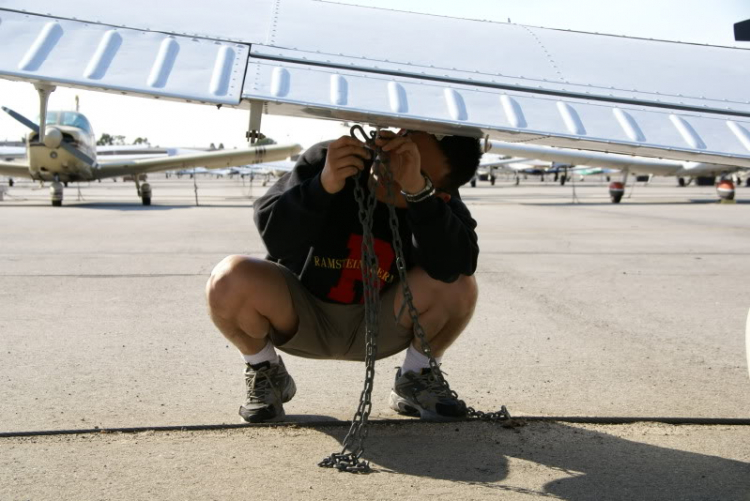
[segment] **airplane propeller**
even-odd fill
[[[97,164],[93,159],[70,144],[64,141],[62,134],[57,128],[51,127],[45,131],[45,136],[41,142],[46,146],[53,149],[59,146],[78,159],[93,168]],[[39,126],[35,123],[22,115],[9,108],[2,106],[2,110],[27,127],[38,134],[40,130]]]
[[[734,24],[735,41],[750,41],[750,19],[745,21]]]

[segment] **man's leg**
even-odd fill
[[[278,333],[291,336],[297,329],[298,320],[285,279],[277,265],[267,261],[244,256],[234,256],[225,257],[213,270],[206,287],[206,292],[210,314],[213,321],[222,334],[245,355],[255,355],[266,346],[268,333],[272,325]]]
[[[445,283],[432,279],[424,270],[417,268],[409,272],[408,280],[414,299],[414,305],[419,313],[419,322],[423,329],[433,355],[439,363],[441,358],[447,349],[464,330],[473,314],[478,295],[476,280],[473,276],[462,276],[453,283]],[[467,411],[465,404],[453,396],[437,383],[429,367],[429,359],[423,354],[421,342],[416,336],[407,350],[404,362],[398,372],[390,398],[390,404],[393,409],[402,414],[417,415],[427,419],[455,418],[465,416]],[[399,321],[402,326],[412,328],[414,323],[406,311]],[[394,313],[399,313],[404,295],[399,291],[394,300]]]
[[[466,327],[473,314],[478,296],[478,288],[474,277],[461,275],[455,282],[447,283],[432,279],[422,268],[414,268],[408,274],[408,282],[414,298],[414,305],[419,312],[419,321],[426,334],[433,356],[442,357],[446,350],[458,337]],[[412,328],[413,324],[407,309],[402,316],[399,323],[406,328]],[[398,315],[403,299],[403,293],[399,290],[394,301],[394,313]],[[412,345],[421,352],[420,342],[415,338]]]
[[[296,391],[296,387],[267,337],[272,326],[278,334],[292,336],[297,329],[298,319],[286,281],[278,267],[273,263],[244,256],[229,256],[215,267],[207,283],[206,290],[209,309],[212,320],[226,338],[240,350],[246,362],[245,377],[248,389],[246,402],[240,409],[240,415],[248,422],[258,422],[278,419],[284,416],[283,403],[289,401]]]

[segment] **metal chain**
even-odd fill
[[[374,381],[377,352],[380,281],[377,275],[378,261],[374,249],[374,239],[372,231],[374,210],[377,202],[375,185],[370,186],[369,194],[365,196],[361,175],[355,183],[354,196],[359,208],[358,214],[363,231],[361,268],[363,276],[363,289],[365,309],[366,372],[364,386],[358,407],[340,453],[334,453],[320,462],[318,466],[333,468],[354,473],[370,473],[369,462],[361,461],[364,450],[364,442],[368,434],[367,423],[372,406],[371,395]],[[408,284],[406,264],[395,205],[388,203],[389,223],[392,234],[397,267],[404,300],[396,318],[397,323],[407,309],[413,325],[413,330],[420,343],[422,351],[429,359],[429,365],[433,376],[451,397],[458,399],[457,393],[451,389],[432,353],[423,328],[419,321],[419,313],[413,303],[413,295]],[[361,126],[353,126],[350,131],[351,136],[356,138],[356,132],[362,132],[367,146],[376,155],[372,168],[387,189],[388,199],[393,199],[393,178],[389,166],[388,154],[375,145],[376,131],[367,136]],[[502,421],[512,419],[504,404],[497,412],[483,412],[467,406],[467,414],[469,418],[487,421]]]
[[[361,268],[363,279],[363,290],[365,310],[365,342],[366,346],[365,359],[365,381],[358,407],[340,453],[334,453],[320,462],[319,466],[332,468],[353,473],[369,473],[371,470],[368,462],[360,460],[364,450],[364,443],[368,433],[367,423],[372,406],[371,397],[375,374],[375,362],[377,358],[377,337],[379,333],[380,292],[380,280],[378,276],[378,259],[374,249],[374,237],[372,232],[374,211],[377,203],[375,195],[375,186],[371,186],[367,196],[362,185],[370,179],[366,174],[356,177],[354,195],[358,205],[358,217],[363,229],[363,236],[361,248]],[[372,166],[377,173],[388,168],[380,169],[381,161],[387,156],[380,150]],[[374,134],[368,142],[368,146],[374,147]],[[353,137],[355,133],[355,126],[350,130]],[[364,130],[359,128],[364,135]]]

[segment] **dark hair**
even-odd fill
[[[445,176],[445,185],[438,187],[443,191],[451,193],[456,192],[460,186],[470,181],[475,174],[481,158],[482,152],[479,139],[470,137],[458,136],[446,136],[438,141],[440,149],[445,156],[449,165],[450,169],[449,173]]]

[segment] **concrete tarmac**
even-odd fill
[[[570,186],[531,182],[517,186],[504,181],[461,191],[479,226],[481,254],[477,273],[481,297],[472,323],[442,361],[452,387],[475,409],[495,410],[504,403],[514,415],[661,418],[750,418],[750,386],[744,343],[745,322],[750,304],[750,188],[737,188],[737,204],[718,204],[714,188],[676,188],[672,179],[637,185],[632,197],[615,206],[608,201],[606,184],[597,179],[575,184],[576,204]],[[213,266],[227,254],[264,255],[264,247],[252,223],[252,199],[264,190],[257,181],[199,178],[197,208],[192,180],[152,178],[154,206],[141,207],[132,183],[101,182],[67,189],[64,208],[51,208],[48,191],[22,181],[6,193],[0,212],[0,432],[11,432],[238,423],[237,409],[243,396],[242,364],[236,351],[218,334],[205,312],[204,283]],[[359,363],[284,358],[298,385],[298,395],[285,407],[290,420],[303,427],[245,428],[239,430],[92,434],[0,439],[0,499],[224,499],[237,495],[271,499],[329,499],[349,495],[374,499],[440,497],[464,499],[549,497],[567,499],[750,499],[750,426],[676,426],[646,422],[614,426],[537,422],[511,429],[480,423],[426,424],[403,420],[401,424],[377,424],[371,433],[366,456],[381,474],[360,478],[315,468],[315,463],[338,447],[361,392],[364,369]],[[385,402],[401,354],[378,362],[372,419],[397,419]],[[304,428],[306,421],[331,423]]]

